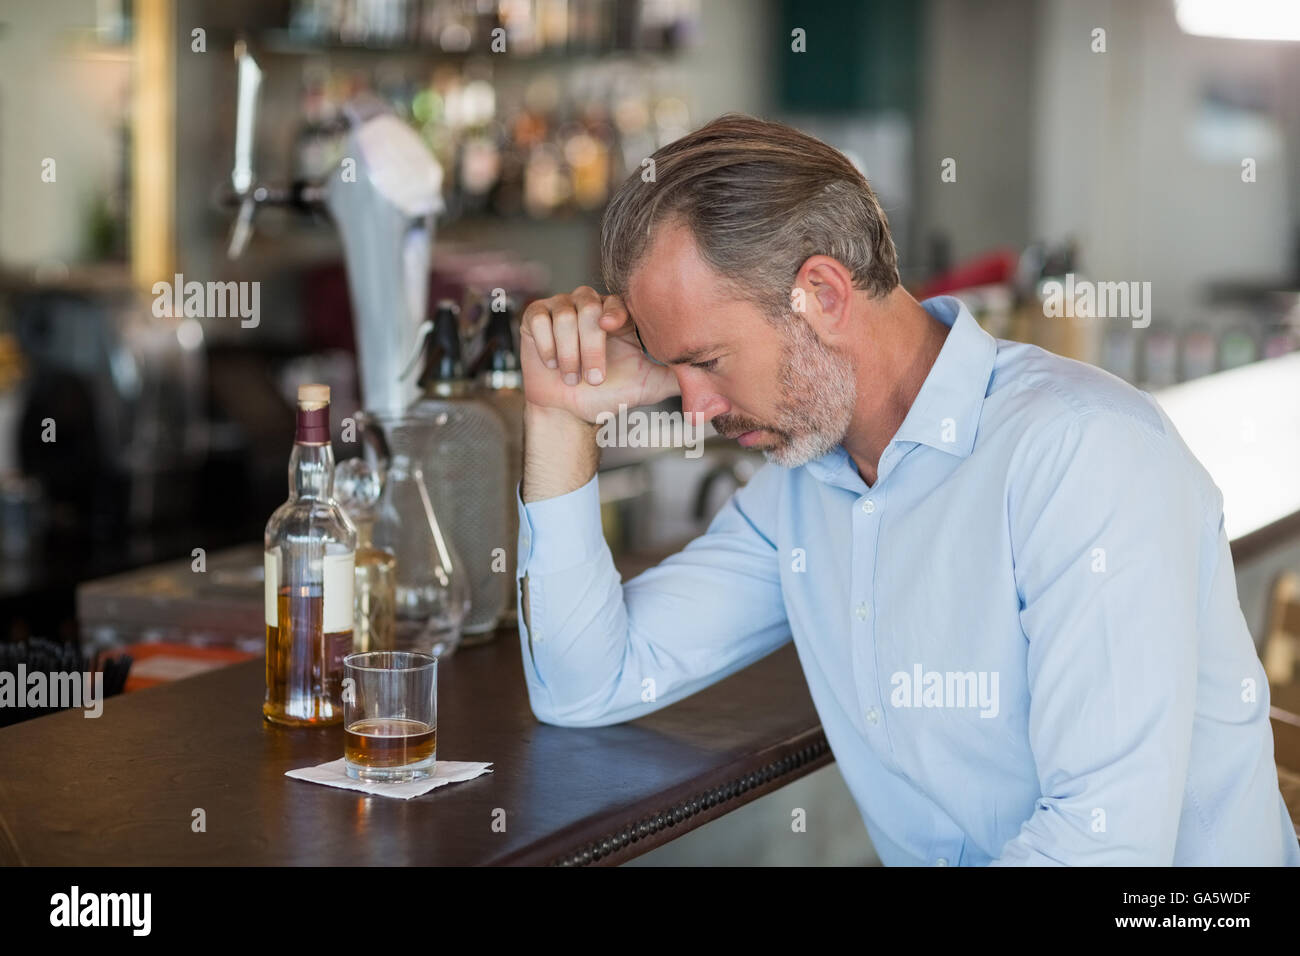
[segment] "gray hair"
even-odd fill
[[[668,222],[683,222],[690,230],[702,258],[722,276],[732,294],[759,307],[774,322],[791,313],[790,295],[799,269],[808,258],[819,253],[836,259],[850,271],[854,286],[880,298],[900,284],[896,251],[885,214],[865,177],[842,153],[813,137],[785,125],[731,112],[657,150],[653,155],[654,181],[644,181],[638,169],[618,187],[604,214],[601,238],[602,271],[607,292],[626,298],[630,278],[649,248],[654,228]]]

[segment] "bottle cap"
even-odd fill
[[[444,383],[464,380],[466,375],[461,353],[459,322],[459,308],[454,302],[444,299],[437,303],[431,334],[426,338],[425,364],[419,383],[422,388],[429,389],[436,383]]]
[[[318,384],[305,384],[299,386],[297,399],[299,406],[308,409],[320,408],[329,404],[330,400],[330,389],[328,385]]]
[[[316,384],[299,385],[296,434],[295,442],[305,444],[326,444],[330,441],[329,420],[329,407],[330,391],[328,385]]]
[[[474,373],[488,388],[520,387],[522,382],[518,349],[515,334],[515,318],[516,306],[514,300],[507,298],[500,310],[491,307],[496,303],[489,297],[487,307],[488,316],[483,335],[483,349],[475,365]]]

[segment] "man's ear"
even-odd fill
[[[852,276],[848,269],[836,259],[825,255],[815,255],[805,260],[797,274],[791,302],[793,311],[802,313],[812,328],[821,336],[833,338],[843,334],[848,327],[853,291]]]

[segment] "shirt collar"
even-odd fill
[[[959,457],[967,457],[973,448],[975,436],[997,352],[997,340],[980,327],[965,305],[954,296],[938,296],[920,303],[932,316],[951,327],[944,344],[909,411],[894,437],[894,441],[910,441],[928,445]]]
[[[920,303],[930,315],[951,328],[918,394],[893,438],[893,442],[910,442],[924,444],[957,457],[967,457],[972,451],[984,400],[996,357],[998,341],[978,324],[965,305],[954,296],[937,296]],[[815,478],[838,484],[845,468],[857,474],[841,444],[830,452],[806,465]]]

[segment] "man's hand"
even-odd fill
[[[531,302],[521,317],[521,358],[526,398],[531,405],[565,411],[584,423],[594,424],[602,411],[617,413],[620,403],[632,407],[657,403],[679,392],[675,376],[668,368],[651,363],[642,352],[627,311],[619,296],[602,296],[589,286],[582,286],[569,293]]]

